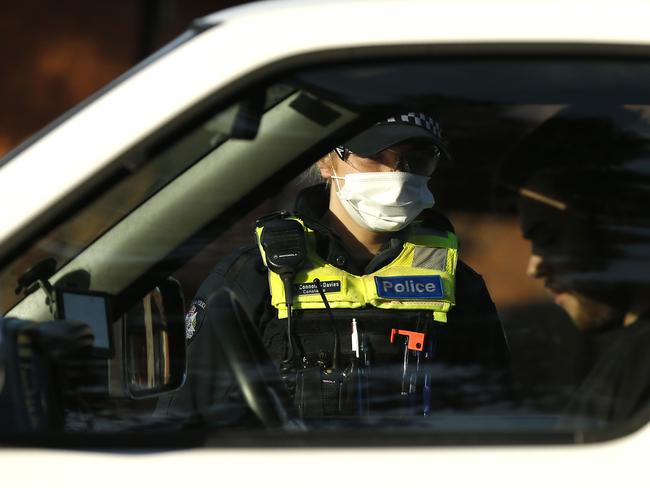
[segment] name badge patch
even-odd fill
[[[318,289],[313,282],[308,282],[306,283],[294,284],[294,295],[300,295],[319,294]],[[331,281],[321,281],[321,287],[325,293],[332,292],[341,292],[341,281],[337,280],[333,280]]]
[[[443,299],[444,293],[441,276],[436,275],[430,276],[405,276],[375,277],[375,281],[378,295],[383,298],[398,299]]]

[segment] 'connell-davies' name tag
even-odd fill
[[[375,281],[378,295],[383,298],[400,299],[440,299],[444,297],[444,294],[441,277],[436,274],[431,276],[405,276],[375,277]]]
[[[307,283],[294,284],[294,295],[300,295],[315,294],[319,293],[316,285],[312,281]],[[341,292],[341,282],[337,280],[333,280],[331,281],[321,281],[321,287],[325,293],[332,292]]]

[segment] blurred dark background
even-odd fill
[[[98,2],[83,0],[27,0],[20,2],[4,2],[0,10],[0,58],[3,64],[0,79],[0,157],[38,130],[184,31],[194,19],[228,7],[251,2],[240,0],[118,0],[111,2]]]

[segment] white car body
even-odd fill
[[[650,1],[599,2],[595,1],[570,2],[390,1],[371,1],[310,2],[284,1],[256,3],[218,13],[204,19],[205,24],[219,24],[160,56],[88,104],[0,166],[0,252],[5,253],[29,231],[31,225],[121,155],[128,154],[131,147],[204,98],[234,85],[242,78],[295,57],[331,50],[352,51],[357,47],[404,45],[456,45],[460,46],[562,44],[593,46],[641,46],[650,51]],[[251,449],[204,448],[157,453],[85,452],[5,447],[0,453],[0,477],[21,486],[110,486],[148,484],[163,486],[233,483],[248,485],[283,486],[298,483],[316,487],[343,484],[347,486],[399,486],[403,484],[441,484],[455,486],[614,486],[623,482],[628,486],[647,486],[650,479],[643,463],[650,446],[650,425],[612,441],[579,445],[385,448]]]

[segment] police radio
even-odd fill
[[[295,220],[291,219],[278,219],[272,220],[265,224],[260,237],[260,242],[265,252],[267,264],[270,270],[280,275],[284,282],[286,277],[293,277],[303,264],[306,256],[306,250],[304,230],[301,224]]]
[[[260,244],[264,250],[268,268],[279,275],[284,285],[285,299],[287,310],[287,323],[288,349],[285,364],[290,367],[294,359],[294,343],[291,325],[293,294],[293,279],[298,271],[302,266],[306,257],[305,231],[300,223],[293,219],[285,218],[277,218],[265,223],[260,236]]]

